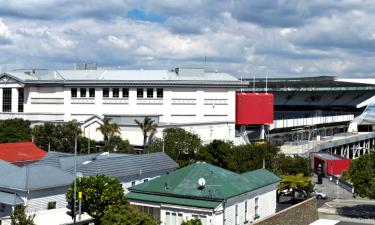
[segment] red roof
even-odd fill
[[[17,143],[6,143],[0,144],[0,159],[11,163],[17,162],[28,161],[36,161],[41,159],[46,153],[45,151],[39,148],[31,142],[19,142]]]

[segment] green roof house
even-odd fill
[[[232,225],[247,224],[255,220],[275,213],[276,207],[276,188],[281,179],[266,169],[260,169],[242,174],[235,173],[207,163],[202,162],[198,162],[189,166],[177,170],[166,175],[144,183],[131,187],[130,192],[127,196],[131,204],[135,205],[142,211],[153,215],[156,219],[160,220],[162,225],[180,225],[183,220],[187,220],[197,217],[201,219],[203,225]]]

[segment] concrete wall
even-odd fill
[[[279,224],[286,225],[308,225],[318,219],[317,202],[315,198],[311,198],[279,212],[271,216],[262,219],[251,224],[258,225],[281,225]]]

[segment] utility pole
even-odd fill
[[[75,145],[74,162],[75,160],[74,167],[74,186],[73,203],[74,201],[73,210],[73,216],[74,214],[73,220],[73,224],[75,225],[76,223],[76,201],[77,195],[76,197],[77,187],[76,181],[77,167],[77,140],[78,136],[76,133],[75,140]]]

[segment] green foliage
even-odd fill
[[[18,118],[13,118],[15,119],[9,119],[1,121],[0,122],[0,143],[19,142],[31,141],[31,132],[30,123],[29,121]]]
[[[96,142],[95,140],[91,140],[85,137],[81,136],[79,136],[78,139],[78,152],[81,154],[96,153],[98,152],[96,146]],[[88,147],[89,148],[90,146],[90,151],[89,151]]]
[[[75,119],[66,123],[58,124],[57,125],[50,123],[46,123],[43,125],[39,125],[35,126],[32,130],[32,134],[34,138],[34,143],[38,146],[43,149],[48,150],[50,144],[50,150],[54,151],[63,152],[68,152],[72,153],[74,150],[75,137],[81,133],[80,125]]]
[[[182,225],[202,225],[202,223],[200,219],[199,218],[195,218],[187,221],[183,221],[181,224]]]
[[[350,174],[349,170],[344,170],[341,175],[341,179],[346,180],[344,181],[350,182],[351,180]]]
[[[12,216],[11,214],[11,225],[35,225],[34,221],[35,215],[36,214],[29,216],[26,214],[26,208],[24,205],[20,205],[20,206],[15,207],[13,214]]]
[[[301,193],[304,191],[307,193],[311,193],[313,190],[313,186],[311,182],[312,178],[313,177],[305,177],[303,173],[298,173],[300,174],[293,175],[289,175],[285,176],[281,175],[282,180],[280,184],[278,186],[278,190],[282,190],[290,188],[297,191]]]
[[[229,168],[228,164],[230,163],[228,159],[232,158],[230,157],[233,153],[233,143],[220,140],[213,140],[211,143],[200,148],[199,154],[198,156],[199,160],[204,161],[222,168]]]
[[[143,142],[143,146],[145,147],[147,143],[147,138],[149,133],[151,132],[155,132],[157,127],[157,124],[155,124],[154,119],[153,121],[150,117],[146,116],[142,122],[138,121],[139,120],[134,120],[137,125],[139,126],[142,131],[143,136],[144,138]]]
[[[160,224],[156,222],[150,215],[143,213],[140,212],[132,206],[129,205],[125,206],[115,205],[111,205],[104,211],[104,215],[101,219],[101,225],[156,225]]]
[[[106,142],[110,139],[117,134],[120,134],[120,128],[118,124],[114,123],[111,122],[111,118],[106,117],[103,119],[103,123],[98,129],[97,127],[97,131],[99,131],[103,134],[104,138],[105,143]]]
[[[301,173],[305,176],[310,176],[311,174],[311,170],[309,160],[305,158],[299,156],[289,157],[291,156],[286,156],[283,154],[278,154],[275,158],[273,162],[272,169],[274,173],[282,175],[295,175],[299,173]]]
[[[86,177],[82,177],[77,179],[77,196],[79,191],[83,192],[82,203],[82,207],[90,216],[99,221],[103,216],[106,209],[112,205],[125,206],[129,205],[124,193],[122,186],[116,178],[113,178],[102,175],[96,175],[94,176]],[[66,200],[73,199],[74,185],[72,184],[69,188],[66,194]]]
[[[108,140],[102,148],[101,150],[106,152],[110,152],[127,153],[133,154],[135,153],[135,149],[134,148],[128,141],[129,140],[122,140],[122,138],[118,136],[113,136]]]
[[[360,157],[351,161],[351,167],[349,171],[350,177],[351,177],[351,181],[354,187],[355,193],[362,197],[366,197],[371,199],[375,199],[375,152],[371,152],[370,154],[360,156]]]

